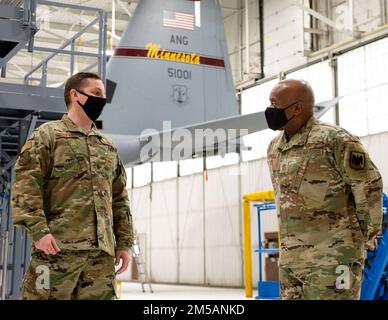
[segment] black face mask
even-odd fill
[[[81,106],[88,117],[93,121],[97,120],[98,118],[101,114],[106,103],[106,98],[97,97],[95,96],[89,95],[79,90],[75,89],[78,92],[88,97],[87,101],[82,105],[78,100],[77,103]]]
[[[267,122],[269,128],[275,131],[285,126],[288,122],[292,120],[295,116],[294,116],[289,119],[287,118],[285,110],[295,105],[298,102],[296,102],[283,109],[276,108],[272,107],[268,107],[265,111],[265,115]]]

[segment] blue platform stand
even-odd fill
[[[384,215],[383,224],[383,228],[384,232],[382,236],[378,238],[378,244],[375,252],[367,252],[367,259],[364,271],[364,277],[361,290],[361,300],[388,300],[388,225],[388,196],[383,193],[383,211]]]
[[[280,299],[280,285],[279,281],[263,281],[262,268],[262,255],[267,254],[278,254],[280,249],[266,249],[262,242],[261,231],[261,212],[268,212],[271,210],[276,210],[275,202],[266,202],[264,203],[255,204],[254,206],[257,210],[258,220],[258,250],[254,251],[258,253],[259,261],[259,271],[258,292],[258,296],[254,298],[261,300],[276,300]]]

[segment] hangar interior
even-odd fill
[[[314,89],[317,103],[337,96],[341,97],[340,102],[322,117],[323,121],[339,125],[360,137],[386,181],[388,177],[387,153],[385,146],[388,136],[388,113],[385,96],[388,85],[388,47],[387,0],[218,0],[222,10],[232,72],[241,115],[264,110],[269,104],[268,96],[274,85],[281,79],[303,79],[308,81]],[[128,189],[135,230],[139,238],[145,266],[152,283],[244,289],[243,196],[253,192],[272,189],[266,157],[268,144],[276,134],[268,129],[244,137],[244,144],[251,148],[242,152],[187,160],[144,164],[127,168]],[[87,70],[104,73],[103,58],[111,56],[136,9],[139,1],[109,0],[56,0],[71,7],[56,6],[53,2],[37,0],[36,18],[40,22],[32,45],[35,49],[31,53],[26,46],[9,59],[0,79],[0,90],[11,84],[23,84],[48,88],[59,94],[67,78],[78,71]],[[262,233],[277,233],[276,214],[271,214],[263,221]],[[18,143],[2,139],[2,153],[4,167]],[[252,250],[257,250],[257,215],[251,214]],[[138,270],[133,264],[120,279],[124,282],[138,280]],[[257,255],[253,256],[253,286],[257,289],[258,269]],[[23,0],[0,0],[0,5],[23,7]],[[1,119],[12,125],[21,115],[4,115]],[[80,10],[75,6],[84,6],[102,9],[106,16],[99,11]],[[63,51],[70,47],[77,52],[73,56]],[[2,211],[6,209],[7,197],[2,197]],[[101,29],[106,18],[106,34]],[[3,126],[0,135],[9,134]],[[244,291],[239,289],[238,294],[244,297]],[[384,191],[388,193],[388,187],[384,184]],[[103,43],[106,35],[106,50]]]

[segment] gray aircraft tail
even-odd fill
[[[217,0],[198,1],[180,0],[141,0],[122,37],[120,42],[107,66],[107,82],[108,104],[101,118],[104,131],[116,134],[140,135],[143,130],[149,128],[162,131],[164,121],[171,121],[171,127],[175,128],[232,116],[239,114],[226,43],[222,14]]]

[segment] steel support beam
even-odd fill
[[[128,10],[122,2],[121,0],[116,0],[117,3],[124,11],[130,18],[132,17],[132,13]]]
[[[246,73],[249,77],[250,71],[250,54],[249,35],[249,0],[245,0],[244,5],[244,12],[245,32],[245,75]]]
[[[387,0],[380,0],[380,10],[381,20],[381,24],[383,25],[387,24]]]
[[[5,300],[7,291],[7,275],[8,257],[9,237],[9,232],[7,231],[6,230],[2,236],[2,241],[1,262],[1,291],[1,300]],[[6,208],[4,206],[2,211],[6,212]]]

